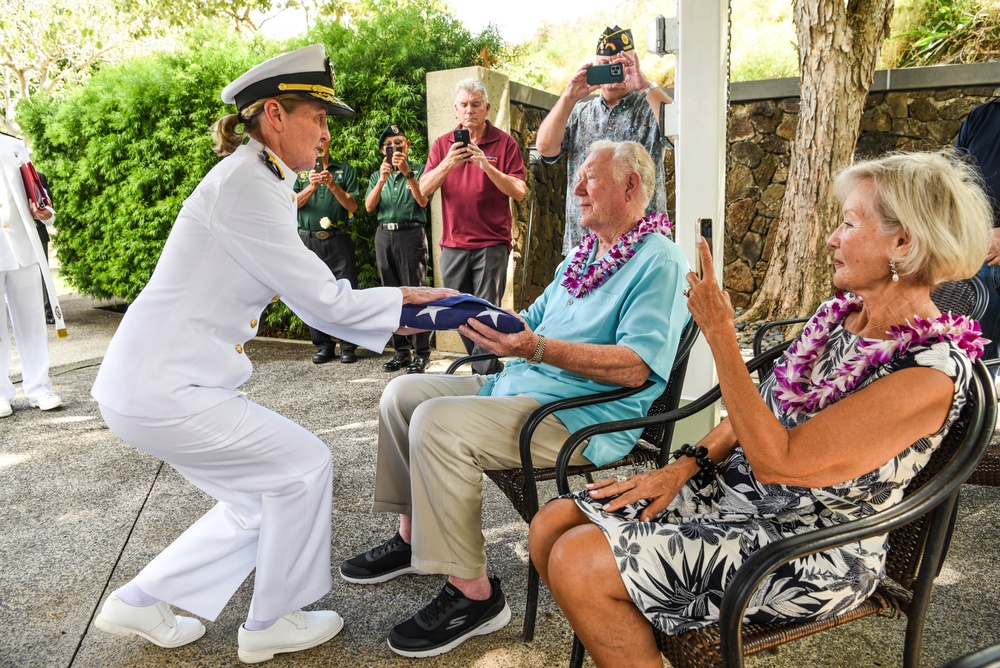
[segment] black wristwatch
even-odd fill
[[[405,178],[408,180],[415,178],[415,173],[412,171],[409,172],[409,173],[405,175]]]

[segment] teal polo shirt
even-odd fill
[[[317,189],[302,208],[298,208],[298,229],[320,231],[324,229],[319,223],[323,216],[329,218],[334,228],[341,227],[349,220],[350,214],[338,201],[331,190],[324,185]],[[331,160],[326,169],[333,175],[335,183],[357,200],[359,196],[359,186],[355,170],[349,164],[336,162]],[[299,192],[309,185],[309,170],[299,172],[294,187],[295,192]]]
[[[636,352],[651,369],[652,386],[644,391],[618,401],[559,411],[555,414],[571,433],[588,425],[645,415],[652,403],[665,389],[682,331],[688,320],[687,299],[682,295],[688,264],[680,249],[664,235],[652,233],[645,236],[637,246],[635,255],[601,286],[583,297],[573,298],[561,284],[571,257],[567,257],[557,270],[555,279],[529,309],[520,313],[534,332],[555,339],[583,343],[625,346]],[[611,390],[619,387],[590,380],[545,363],[531,364],[519,358],[508,362],[503,372],[489,377],[478,395],[507,396],[526,395],[543,404],[556,400]],[[619,459],[631,450],[641,434],[641,429],[593,436],[583,454],[594,464],[600,465]]]
[[[393,172],[389,176],[381,191],[380,200],[377,209],[377,219],[378,223],[403,222],[420,222],[426,224],[430,221],[429,197],[427,207],[420,207],[415,200],[404,175],[400,172]],[[408,160],[408,165],[413,172],[415,180],[419,180],[424,171],[424,165]],[[375,188],[381,173],[377,171],[370,176],[366,196]]]

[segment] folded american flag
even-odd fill
[[[403,304],[400,322],[400,326],[426,330],[453,330],[466,323],[469,318],[474,318],[496,330],[506,333],[515,333],[524,330],[524,324],[520,319],[482,299],[469,294],[462,294],[423,304]]]

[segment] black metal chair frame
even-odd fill
[[[934,577],[938,574],[949,542],[955,517],[954,510],[960,486],[970,475],[989,444],[997,418],[996,394],[990,374],[983,362],[976,362],[965,413],[968,421],[960,443],[947,463],[928,481],[891,508],[862,519],[781,540],[764,547],[746,560],[726,589],[721,605],[719,623],[721,665],[731,668],[743,666],[742,619],[750,599],[766,577],[783,564],[793,560],[877,535],[885,534],[926,516],[929,524],[910,601],[907,607],[907,628],[904,646],[904,667],[915,668],[919,665],[920,641]],[[587,438],[606,431],[633,428],[653,421],[652,417],[593,426],[575,433],[560,452],[557,464],[557,483],[562,494],[568,491],[568,483],[564,475],[565,465],[574,450]],[[722,393],[717,386],[700,398],[680,409],[654,417],[662,421],[683,419],[714,403]],[[747,365],[750,372],[765,368],[769,373],[778,357],[791,342],[784,342],[753,358]],[[572,668],[582,666],[585,650],[575,635],[570,662]]]
[[[551,402],[534,410],[526,419],[519,436],[519,451],[523,472],[532,471],[532,475],[523,475],[523,505],[519,505],[503,485],[499,485],[528,524],[539,508],[537,486],[538,482],[556,478],[555,468],[535,469],[531,453],[531,442],[536,428],[550,414],[571,408],[615,401],[641,392],[655,384],[650,379],[639,386],[634,388],[624,388]],[[682,332],[666,389],[657,402],[662,402],[664,411],[671,411],[678,406],[691,350],[701,331],[691,318]],[[673,432],[673,422],[654,425],[661,428],[648,445],[638,443],[630,455],[643,448],[644,459],[654,461],[657,466],[662,466],[669,458],[669,447]],[[529,558],[525,613],[522,635],[525,641],[531,641],[534,635],[539,589],[539,575]],[[612,469],[630,464],[627,457],[602,466],[592,465],[568,467],[567,475],[589,475],[595,471]],[[476,361],[496,357],[490,353],[459,358],[449,366],[445,373],[452,374],[462,365]],[[485,471],[487,475],[499,483],[498,477],[510,473],[505,471]],[[648,437],[645,431],[642,438]]]

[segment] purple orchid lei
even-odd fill
[[[673,224],[665,214],[657,213],[644,217],[628,232],[621,236],[618,242],[598,263],[588,266],[589,258],[597,242],[596,233],[588,232],[575,253],[564,274],[565,278],[561,285],[574,297],[583,297],[604,283],[612,276],[635,254],[638,243],[647,234],[656,232],[669,237]]]
[[[832,371],[829,377],[814,381],[811,377],[815,363],[829,339],[834,328],[851,312],[861,310],[863,303],[862,297],[838,292],[834,299],[824,305],[806,324],[800,337],[788,350],[784,361],[774,369],[775,384],[773,392],[782,409],[791,415],[816,412],[837,401],[852,391],[865,375],[870,367],[887,363],[896,353],[903,354],[912,347],[950,340],[961,349],[974,361],[982,357],[985,342],[978,322],[963,316],[949,313],[927,320],[915,315],[911,324],[892,326],[887,333],[891,337],[886,340],[860,339],[857,345],[858,353],[840,362]]]

